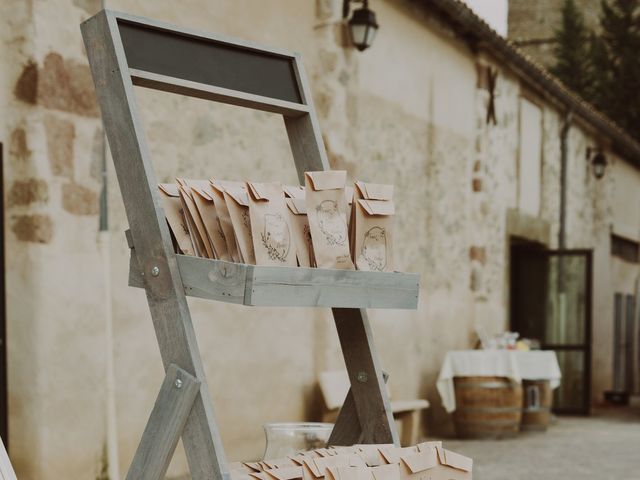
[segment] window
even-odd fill
[[[640,263],[640,243],[614,234],[611,234],[611,255],[632,263]]]
[[[541,196],[542,146],[542,111],[538,106],[525,98],[520,98],[519,140],[518,181],[518,207],[522,212],[536,216],[540,214]]]

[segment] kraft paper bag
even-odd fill
[[[306,207],[306,202],[303,187],[293,187],[285,186],[284,189],[288,197],[286,201],[292,229],[292,234],[296,248],[297,260],[298,265],[302,267],[316,267],[313,252],[313,248]]]
[[[342,269],[353,270],[354,266],[350,255],[347,222],[346,218],[347,204],[345,193],[346,171],[322,171],[318,172],[305,172],[306,192],[306,205],[314,253],[317,267],[322,268]]]
[[[255,265],[255,256],[250,219],[249,206],[249,198],[245,187],[240,188],[228,187],[224,189],[224,197],[229,213],[239,252],[240,262]]]
[[[191,184],[192,196],[205,227],[208,238],[214,254],[214,258],[226,261],[231,261],[227,246],[225,237],[213,198],[214,193],[208,181],[200,181],[194,184]]]
[[[355,222],[352,239],[353,255],[357,270],[376,271],[394,271],[393,257],[394,231],[393,227],[395,210],[393,199],[393,186],[360,182],[356,182],[355,195],[353,207]]]
[[[210,179],[211,193],[223,234],[224,234],[227,251],[232,262],[241,263],[241,258],[231,219],[224,195],[225,187],[242,188],[243,184],[238,182]]]
[[[180,197],[184,207],[187,220],[187,224],[190,230],[191,235],[196,245],[198,255],[207,258],[215,258],[215,257],[207,231],[197,206],[191,186],[199,181],[195,180],[188,180],[178,178]]]
[[[177,184],[164,183],[158,185],[160,193],[160,198],[164,212],[172,234],[176,242],[178,248],[178,252],[187,255],[194,255],[195,253],[184,215],[183,208]]]
[[[289,266],[296,266],[297,262],[296,255],[296,246],[293,236],[291,218],[287,211],[284,192],[280,183],[274,182],[269,183],[247,182],[247,186],[249,205],[249,214],[256,265]]]

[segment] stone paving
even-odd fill
[[[445,447],[474,458],[474,480],[529,480],[533,479],[558,480],[640,480],[640,408],[610,408],[596,411],[591,417],[560,416],[546,433],[538,432],[522,433],[515,439],[491,441],[487,440],[445,440]]]

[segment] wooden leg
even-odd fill
[[[414,410],[412,411],[403,412],[397,416],[401,423],[401,444],[403,447],[415,445],[418,441],[418,437],[420,417],[420,410]]]
[[[378,443],[392,443],[399,446],[398,436],[392,414],[389,399],[373,341],[370,327],[365,310],[355,309],[334,308],[333,313],[344,358],[351,384],[351,388],[339,415],[330,439],[329,444]]]
[[[177,444],[191,411],[200,387],[200,381],[172,363],[168,369],[148,422],[126,478],[128,480],[160,480],[164,478]]]

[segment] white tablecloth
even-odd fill
[[[453,378],[467,376],[486,376],[507,377],[518,383],[524,380],[549,380],[552,390],[560,385],[561,374],[556,355],[554,351],[530,351],[526,352],[509,350],[465,350],[448,352],[443,363],[437,383],[437,389],[447,412],[453,412],[456,408]]]

